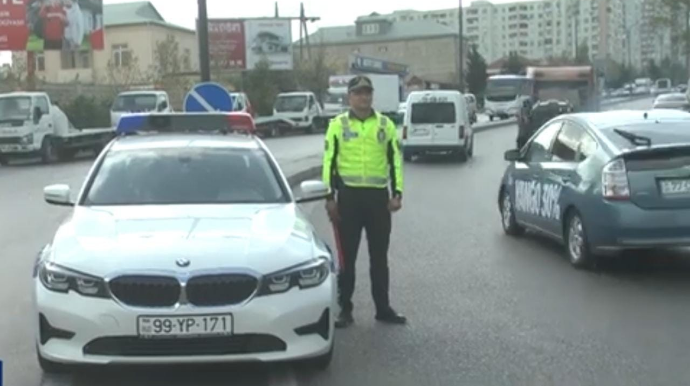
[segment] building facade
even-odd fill
[[[468,44],[477,44],[479,51],[489,63],[515,52],[521,56],[535,60],[546,59],[550,57],[576,56],[578,44],[587,44],[592,59],[611,59],[619,61],[624,59],[625,51],[623,47],[625,37],[623,0],[552,0],[518,1],[507,3],[495,4],[486,0],[477,0],[463,8],[463,33]],[[415,11],[409,10],[397,11],[387,15],[376,15],[394,22],[425,21],[439,23],[455,31],[459,30],[460,13],[458,8],[432,11]],[[357,21],[366,21],[368,17],[363,17]]]
[[[310,43],[317,49],[323,49],[326,56],[338,73],[350,73],[350,62],[353,55],[373,58],[406,66],[410,76],[415,76],[425,81],[450,86],[460,84],[459,65],[459,34],[447,26],[427,21],[416,21],[396,22],[386,17],[379,17],[375,15],[358,19],[354,26],[334,27],[321,28],[309,37]]]
[[[41,80],[52,83],[65,83],[77,81],[84,83],[120,83],[125,76],[138,76],[134,74],[121,74],[125,69],[129,72],[137,72],[144,77],[154,69],[156,59],[155,54],[158,43],[164,41],[171,35],[179,44],[179,54],[183,58],[181,68],[185,71],[193,71],[198,69],[198,45],[195,31],[167,23],[150,2],[137,2],[139,3],[108,4],[104,5],[105,29],[105,49],[101,51],[92,51],[74,52],[48,51],[34,54],[36,77]],[[27,62],[27,53],[14,53],[13,62]]]

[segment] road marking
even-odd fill
[[[269,379],[268,386],[299,386],[297,381],[292,367],[288,365],[279,365],[272,368],[269,374]]]
[[[199,104],[209,112],[216,111],[216,109],[207,102],[196,90],[192,90],[191,92],[190,90],[190,96],[194,98]]]

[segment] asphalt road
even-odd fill
[[[356,326],[337,335],[337,348],[333,366],[323,374],[305,374],[287,365],[193,367],[129,369],[44,378],[36,365],[31,326],[30,273],[35,254],[49,239],[68,211],[42,204],[42,186],[57,181],[79,186],[92,161],[88,160],[52,166],[20,166],[0,169],[0,311],[0,359],[5,361],[5,384],[13,386],[53,385],[94,386],[117,385],[258,385],[462,385],[617,385],[684,384],[688,376],[690,314],[686,311],[690,289],[690,267],[683,256],[659,259],[642,256],[609,263],[601,273],[578,272],[569,267],[558,245],[534,236],[515,239],[502,235],[496,203],[496,188],[505,167],[502,153],[514,144],[515,125],[477,134],[475,158],[465,165],[434,158],[406,165],[405,210],[396,216],[391,254],[393,305],[410,317],[410,326],[393,328],[375,324],[369,292],[367,256],[362,245],[356,301]],[[273,139],[266,141],[281,162],[303,156],[296,148],[306,146],[321,148],[321,135]],[[324,237],[330,241],[331,232],[320,203],[304,207]],[[651,102],[644,99],[618,108],[647,108]]]

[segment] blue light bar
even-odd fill
[[[249,114],[233,112],[234,113],[169,113],[161,114],[157,113],[131,114],[123,116],[119,122],[116,131],[118,135],[125,135],[148,132],[157,133],[183,133],[187,132],[226,133],[232,131],[240,131],[252,134],[255,130],[253,118]]]

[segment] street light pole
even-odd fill
[[[199,60],[201,76],[201,81],[206,82],[210,81],[210,56],[209,52],[208,27],[207,0],[198,0],[198,23],[197,27],[199,43]]]
[[[463,27],[463,13],[462,0],[459,0],[459,77],[460,91],[464,93],[465,89],[464,84],[465,86],[464,72],[465,62],[464,56]]]

